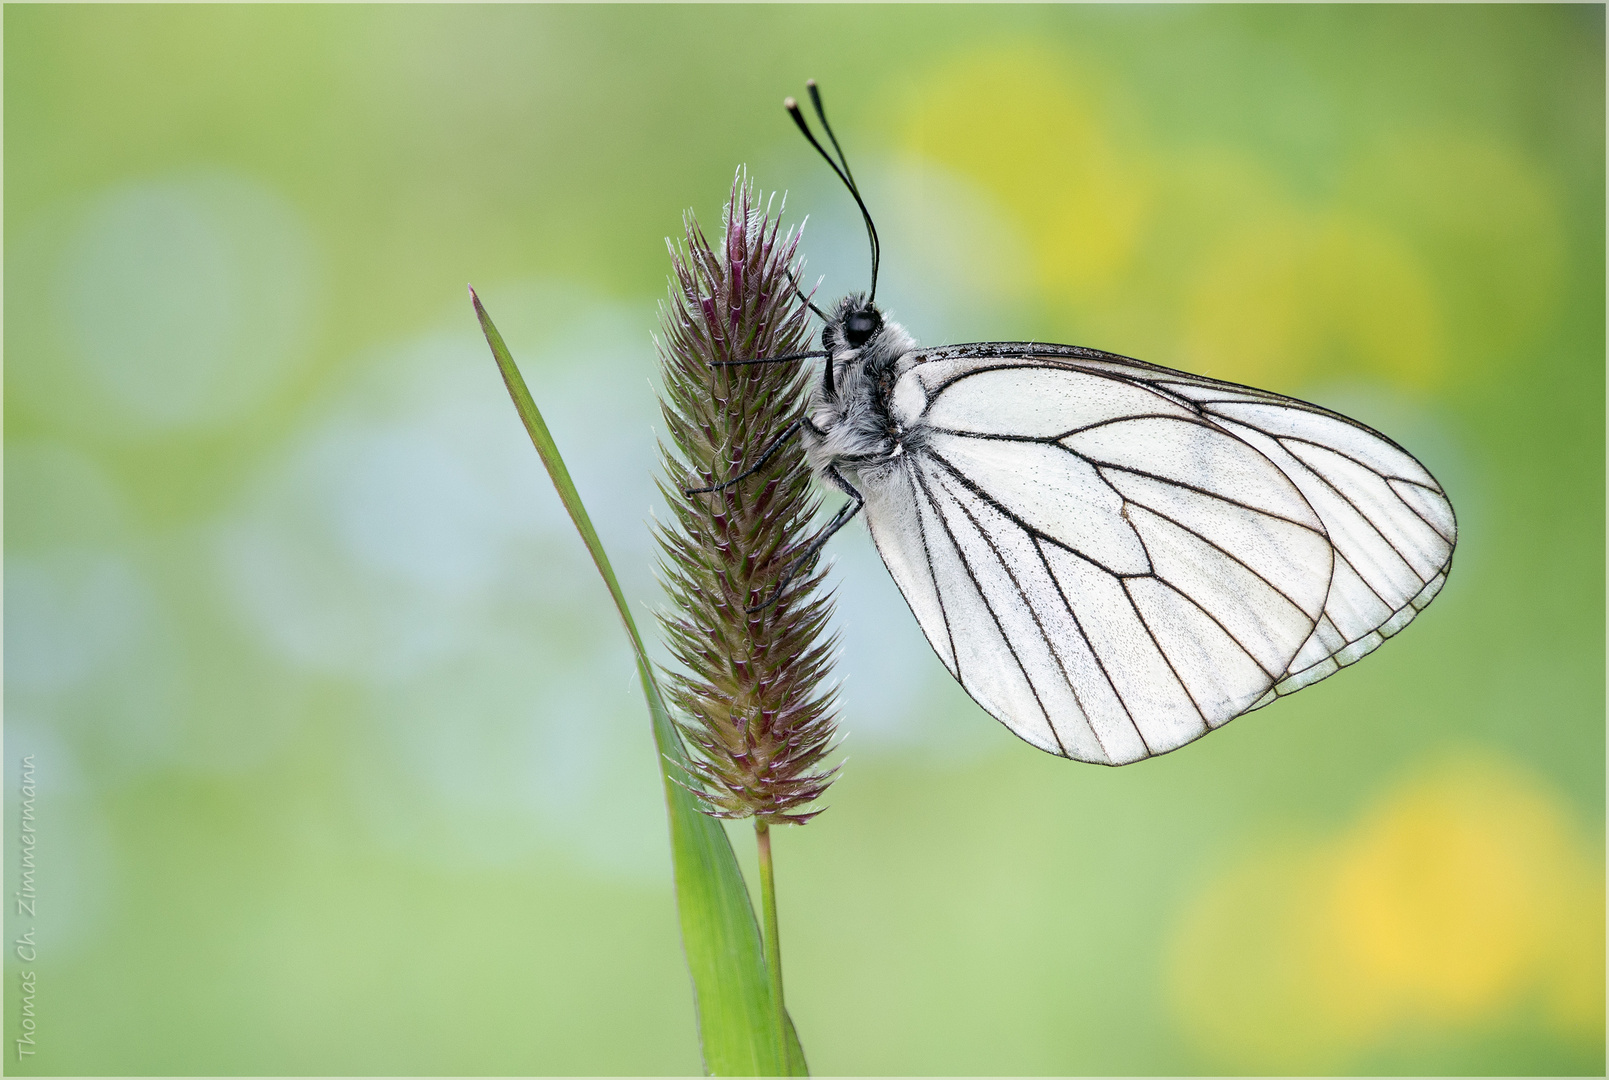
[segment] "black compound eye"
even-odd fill
[[[862,346],[881,326],[881,319],[874,310],[864,310],[852,313],[843,322],[844,334],[849,346],[856,348]]]

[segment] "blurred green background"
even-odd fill
[[[654,321],[684,207],[713,229],[737,165],[786,200],[826,297],[865,285],[866,253],[852,205],[779,108],[816,76],[884,236],[883,300],[923,342],[1037,338],[1084,344],[1311,398],[1378,425],[1423,458],[1450,491],[1463,531],[1448,589],[1406,633],[1355,668],[1174,755],[1115,771],[1071,764],[1022,745],[949,683],[858,528],[836,539],[847,767],[819,821],[776,840],[789,1003],[817,1073],[1599,1073],[1604,1066],[1604,16],[1603,7],[9,7],[5,9],[6,865],[15,889],[21,759],[37,769],[38,917],[7,913],[8,940],[34,929],[38,961],[6,960],[6,1070],[15,1073],[655,1073],[700,1069],[648,727],[622,635],[501,389],[465,297],[472,280],[521,360],[637,606],[653,610]],[[16,1056],[21,970],[37,971],[35,1056]]]

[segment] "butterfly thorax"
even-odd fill
[[[903,428],[893,417],[890,402],[896,380],[912,363],[917,343],[899,324],[883,319],[880,313],[859,295],[844,298],[822,333],[823,348],[830,353],[823,363],[830,365],[813,389],[807,412],[815,430],[807,428],[805,442],[808,461],[819,472],[834,466],[849,467],[860,473],[888,463],[913,450],[914,433]]]

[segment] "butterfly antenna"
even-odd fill
[[[846,157],[825,115],[821,97],[817,84],[814,79],[808,79],[807,88],[812,102],[813,108],[821,123],[832,145],[849,183],[854,186],[854,179]]]
[[[880,244],[873,220],[855,183],[849,174],[846,159],[842,166],[827,152],[811,131],[795,99],[789,97],[784,100],[784,105],[798,127],[810,143],[827,162],[849,191],[861,211],[867,230],[871,248],[872,272],[870,299],[874,301],[880,260]],[[842,154],[821,106],[819,93],[812,79],[808,85],[815,109],[835,148]]]
[[[813,107],[841,163],[844,176],[863,214],[871,243],[873,264],[871,298],[875,299],[875,290],[880,262],[880,240],[871,217],[861,197],[845,154],[841,147],[827,118],[816,81],[811,79],[806,82]]]

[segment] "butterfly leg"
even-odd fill
[[[724,361],[711,361],[709,367],[715,368],[789,362],[797,360],[823,357],[828,355],[823,349],[776,356]]]
[[[689,496],[697,494],[718,492],[738,483],[759,471],[767,462],[805,423],[805,419],[801,418],[790,424],[759,457],[753,466],[738,475],[720,483],[700,488],[684,489],[684,493]]]
[[[768,600],[746,609],[750,613],[757,612],[777,601],[800,570],[811,562],[830,538],[853,518],[864,507],[864,497],[842,475],[835,466],[829,466],[825,471],[827,479],[851,497],[851,502],[845,503],[802,553],[790,562]]]

